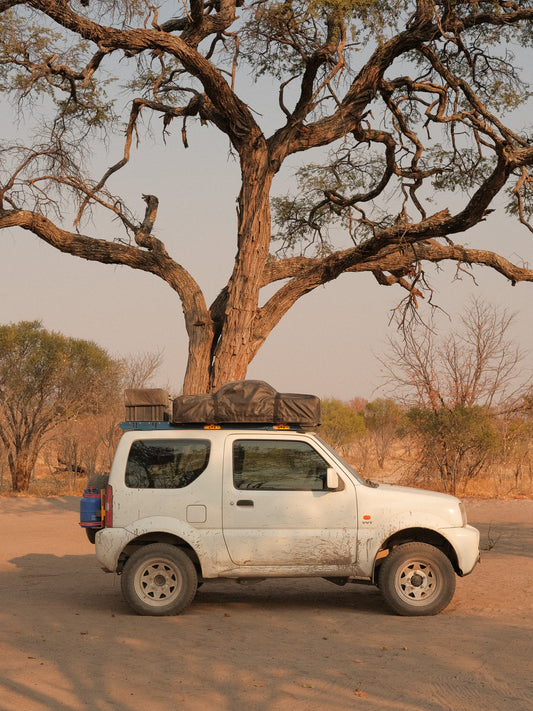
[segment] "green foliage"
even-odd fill
[[[379,44],[397,30],[399,19],[405,16],[405,3],[400,1],[366,0],[313,0],[309,2],[294,0],[281,2],[260,2],[252,4],[251,12],[244,25],[241,40],[241,53],[253,67],[255,76],[266,74],[279,79],[287,78],[299,72],[308,58],[327,43],[335,45],[340,41],[342,27],[349,31],[350,49],[358,51],[367,44]]]
[[[116,24],[117,26],[126,28],[139,21],[146,23],[153,16],[154,6],[150,0],[98,0],[98,3],[92,3],[91,0],[70,0],[70,3],[75,11],[83,15],[89,15],[97,21],[106,24]]]
[[[485,449],[494,449],[497,444],[497,434],[494,415],[487,409],[480,406],[467,407],[458,406],[451,409],[443,408],[437,411],[426,409],[412,408],[406,413],[412,428],[420,434],[437,442],[441,442],[460,451],[465,451],[473,447],[481,447]]]
[[[402,425],[404,418],[404,414],[402,410],[396,402],[389,398],[379,398],[366,404],[363,413],[365,424],[367,428],[370,432],[374,432],[385,429],[385,428],[395,433],[399,431]]]
[[[326,254],[335,248],[336,227],[349,232],[353,242],[359,243],[371,235],[376,226],[382,230],[394,222],[394,214],[384,211],[372,201],[365,205],[366,215],[372,222],[360,221],[361,212],[357,213],[355,222],[353,206],[324,199],[325,195],[357,195],[364,196],[372,191],[385,169],[384,157],[365,145],[355,145],[347,138],[339,148],[330,152],[324,164],[310,163],[296,170],[297,196],[288,195],[272,199],[273,222],[277,228],[273,240],[282,244],[280,248],[282,252],[304,251],[314,244],[315,253]]]
[[[411,408],[406,415],[412,432],[416,434],[421,445],[419,464],[419,475],[424,479],[430,481],[435,476],[439,479],[444,490],[453,493],[461,489],[480,472],[491,455],[496,453],[501,443],[496,416],[490,409],[477,406],[469,407],[457,406],[453,408],[442,408],[438,410]]]
[[[22,16],[14,11],[7,11],[0,16],[0,56],[2,60],[0,64],[0,91],[25,94],[27,90],[36,88],[34,81],[28,67],[38,62],[46,66],[46,61],[52,58],[56,44],[61,39],[61,34],[53,29],[40,26],[36,24],[28,24],[27,18]],[[39,84],[37,88],[42,90],[47,84]]]
[[[363,416],[366,427],[371,434],[376,452],[379,467],[383,469],[385,461],[393,442],[399,435],[405,418],[404,413],[395,401],[389,398],[386,399],[380,398],[366,404],[363,412]]]
[[[322,421],[320,433],[333,447],[342,447],[365,435],[366,429],[364,419],[362,415],[345,403],[337,399],[324,399],[322,402]]]
[[[55,114],[53,133],[57,140],[62,133],[62,140],[72,154],[76,153],[76,144],[96,129],[105,129],[118,117],[114,111],[114,99],[108,95],[108,89],[116,80],[112,77],[100,76],[97,81],[89,72],[84,79],[84,72],[94,52],[92,44],[84,40],[70,41],[54,27],[43,24],[42,16],[37,16],[21,8],[0,14],[0,92],[10,95],[27,122],[29,117],[36,121],[36,133],[40,133],[49,120],[44,118]]]
[[[104,350],[92,342],[66,337],[58,333],[46,331],[39,322],[22,322],[0,327],[0,399],[11,407],[16,402],[22,407],[31,404],[49,410],[51,416],[56,411],[64,412],[67,405],[79,401],[75,411],[94,412],[100,405],[102,395],[118,384],[118,371],[115,363]]]
[[[524,221],[529,222],[533,219],[533,183],[531,179],[527,179],[520,185],[507,191],[508,202],[506,206],[506,210],[507,214],[517,217]]]
[[[39,322],[23,322],[0,327],[0,440],[7,452],[14,490],[23,491],[27,489],[32,468],[45,437],[59,424],[89,414],[98,414],[117,395],[120,375],[119,366],[98,346],[91,342],[66,337],[58,333],[46,331]]]
[[[436,173],[432,180],[432,185],[435,189],[448,191],[461,190],[468,192],[479,187],[487,173],[495,167],[495,159],[481,156],[477,150],[466,147],[451,155],[449,148],[437,144],[428,154],[425,164],[434,166],[441,165],[441,169]]]

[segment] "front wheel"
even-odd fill
[[[121,578],[121,585],[123,596],[128,603],[138,614],[155,616],[176,615],[182,612],[193,600],[197,590],[198,580],[196,569],[188,555],[178,547],[169,544],[155,543],[138,549],[126,562]]]
[[[395,547],[384,560],[380,568],[378,584],[387,603],[397,614],[405,616],[435,615],[442,611],[450,602],[455,592],[456,576],[450,561],[442,551],[428,544],[412,542]]]

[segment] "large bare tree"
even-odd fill
[[[484,220],[496,196],[507,195],[510,208],[527,229],[533,203],[529,168],[533,163],[533,146],[526,131],[514,125],[512,111],[528,98],[512,51],[525,53],[522,62],[531,64],[533,2],[441,0],[186,0],[155,5],[147,0],[0,0],[0,85],[11,108],[31,119],[38,105],[49,109],[49,122],[40,122],[35,142],[1,146],[0,228],[23,228],[61,251],[89,260],[124,265],[151,273],[166,281],[181,300],[189,342],[189,354],[183,392],[207,392],[230,380],[244,378],[248,365],[279,320],[304,295],[344,273],[372,272],[381,285],[399,284],[412,301],[424,290],[424,264],[450,260],[460,265],[487,265],[514,283],[533,280],[533,271],[485,249],[461,246],[454,238]],[[164,134],[178,130],[186,147],[189,121],[206,123],[226,135],[241,164],[235,267],[209,307],[199,285],[181,263],[175,244],[168,249],[156,233],[158,201],[148,175],[145,206],[138,217],[109,187],[129,161],[132,140],[142,137],[142,117],[163,116]],[[271,219],[271,182],[289,156],[322,148],[325,166],[301,166],[298,197],[277,198]],[[103,174],[91,176],[84,168],[99,138],[116,125],[124,125],[124,155]],[[267,136],[245,90],[251,70],[274,94],[282,119],[278,128]],[[110,219],[107,239],[87,218],[97,209],[122,222],[126,236],[115,239]],[[75,197],[78,214],[72,227],[60,215]],[[263,304],[261,291],[271,285]],[[25,103],[35,98],[32,112]]]

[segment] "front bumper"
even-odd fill
[[[470,574],[480,559],[479,543],[480,539],[480,533],[475,527],[468,525],[460,528],[441,529],[441,532],[454,548],[457,557],[458,573],[461,577]]]

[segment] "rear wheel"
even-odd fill
[[[91,544],[95,544],[96,532],[101,529],[98,529],[86,527],[85,529],[86,535],[88,539]]]
[[[157,542],[139,549],[126,561],[121,578],[122,593],[126,601],[138,614],[156,616],[175,615],[181,613],[193,600],[197,590],[198,580],[196,569],[188,555],[178,547]]]
[[[442,551],[428,544],[412,542],[395,547],[381,564],[378,583],[386,602],[397,614],[407,616],[426,615],[426,616],[438,614],[449,604],[455,591],[456,578],[454,570],[448,558]]]

